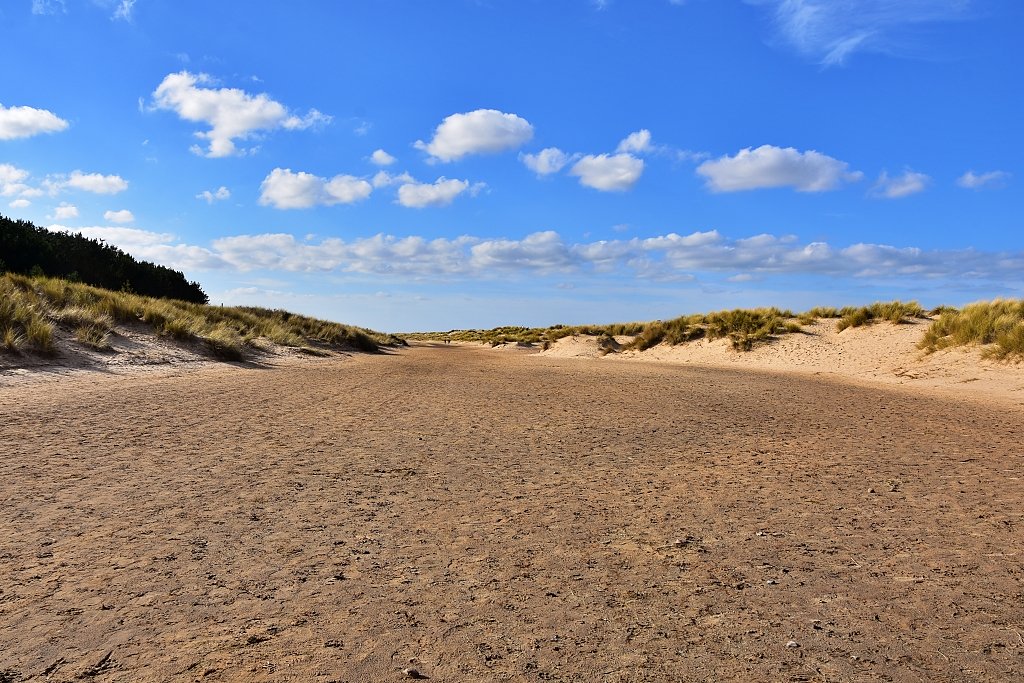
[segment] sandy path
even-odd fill
[[[169,377],[86,377],[0,390],[0,680],[103,681],[389,681],[411,664],[435,681],[547,680],[1000,681],[1024,679],[1024,461],[1020,410],[915,396],[910,391],[846,385],[813,378],[681,366],[531,357],[455,346],[259,370],[217,367]]]

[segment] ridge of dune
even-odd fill
[[[727,339],[713,340],[701,339],[675,346],[661,344],[645,351],[625,350],[607,353],[597,337],[580,335],[559,339],[539,356],[664,362],[762,371],[828,375],[846,380],[911,386],[1024,404],[1024,364],[983,359],[978,348],[954,348],[926,354],[916,347],[929,321],[916,321],[897,325],[885,322],[837,331],[837,319],[823,319],[804,327],[804,333],[785,334],[745,352],[733,351]],[[615,337],[617,344],[626,344],[631,337]]]

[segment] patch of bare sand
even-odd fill
[[[897,325],[882,323],[836,332],[836,320],[822,320],[804,327],[806,333],[783,335],[748,352],[736,352],[726,340],[699,340],[676,346],[660,345],[646,351],[625,351],[605,356],[596,337],[577,336],[560,339],[542,355],[554,357],[600,358],[642,360],[787,373],[791,372],[831,376],[848,381],[893,384],[940,393],[972,396],[982,400],[996,400],[1024,406],[1024,364],[984,360],[977,348],[958,348],[926,355],[916,347],[929,323],[921,321]],[[619,337],[616,341],[623,344],[631,338]]]
[[[7,680],[94,681],[398,681],[411,666],[435,681],[1004,681],[1024,679],[1024,560],[1023,413],[1016,409],[835,382],[819,377],[661,363],[602,363],[498,352],[457,345],[262,369],[215,365],[177,376],[78,375],[60,383],[0,387],[0,669]]]

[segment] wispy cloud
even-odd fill
[[[221,186],[215,191],[205,190],[196,195],[196,199],[200,199],[205,201],[209,204],[213,204],[214,202],[228,199],[231,195],[230,191],[226,186]]]
[[[119,0],[113,14],[112,18],[117,20],[132,21],[132,13],[137,0]]]
[[[928,175],[907,169],[901,175],[891,176],[885,171],[882,172],[872,188],[870,195],[877,198],[898,199],[922,192],[926,189],[931,180]]]
[[[774,25],[780,38],[802,54],[826,66],[842,65],[856,52],[900,53],[906,50],[907,29],[924,24],[967,19],[971,16],[972,0],[747,0],[752,4],[768,6],[771,10]]]
[[[32,0],[31,9],[33,15],[49,15],[66,13],[66,9],[65,0]]]
[[[959,177],[956,182],[961,188],[978,190],[983,189],[998,189],[1006,186],[1011,176],[1010,173],[1003,171],[994,171],[979,173],[969,170]]]

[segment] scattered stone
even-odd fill
[[[769,579],[766,581],[766,585],[776,585],[779,583],[775,580],[773,579]]]
[[[418,669],[414,668],[406,668],[402,669],[402,673],[408,678],[413,679],[426,679],[427,677],[421,673]]]
[[[873,487],[868,489],[868,493],[871,494],[875,494],[876,492],[876,491]]]
[[[786,647],[791,649],[800,648],[800,644],[793,640],[789,640],[791,641],[787,642]]]

